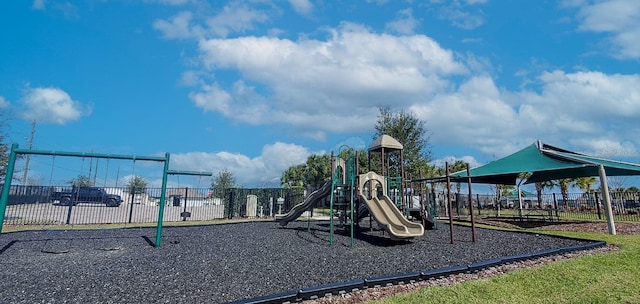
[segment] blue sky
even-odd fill
[[[553,145],[599,156],[638,162],[640,90],[640,0],[589,1],[585,0],[549,1],[532,0],[330,1],[292,0],[288,1],[114,0],[26,0],[0,2],[0,106],[9,119],[5,141],[27,146],[32,120],[37,121],[33,149],[135,155],[172,155],[171,170],[230,170],[244,187],[276,185],[283,169],[304,162],[308,154],[334,152],[344,143],[365,148],[372,140],[378,105],[410,111],[426,123],[436,161],[463,159],[476,166],[506,155],[539,140]],[[89,164],[34,156],[29,178],[56,183],[87,170]],[[102,161],[94,175],[105,182],[144,172],[152,183],[158,182],[157,167],[127,163],[107,165]],[[197,182],[183,179],[182,183],[193,185]]]

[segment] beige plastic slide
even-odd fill
[[[366,203],[371,213],[379,224],[395,239],[403,239],[421,236],[424,234],[424,227],[420,224],[412,222],[406,219],[390,198],[385,194],[380,199],[375,196],[368,200],[362,191],[366,183],[371,180],[379,182],[382,187],[386,188],[384,177],[379,175],[374,172],[369,172],[359,176],[359,193],[361,200]]]

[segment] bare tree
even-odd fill
[[[607,180],[610,190],[614,192],[620,192],[624,191],[626,183],[626,179],[628,179],[624,176],[615,176],[613,177],[608,177]]]

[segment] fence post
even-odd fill
[[[186,221],[187,219],[186,213],[187,211],[188,190],[188,187],[185,187],[184,205],[183,209],[182,218],[183,216],[183,221]]]
[[[556,214],[556,218],[560,219],[559,218],[558,207],[556,196],[556,195],[557,194],[553,193],[553,200],[555,212]]]
[[[235,197],[233,189],[229,189],[230,193],[229,194],[229,210],[228,219],[232,219],[234,214],[234,201]]]
[[[76,186],[72,186],[71,199],[69,202],[69,206],[67,214],[66,224],[69,225],[71,221],[72,211],[72,209],[75,203],[78,201],[79,189],[76,189]]]
[[[130,198],[130,203],[129,218],[128,223],[132,223],[133,206],[135,199],[135,197],[136,187],[132,187],[134,188],[130,189],[131,193]]]
[[[597,210],[598,219],[602,219],[601,214],[600,204],[599,197],[599,193],[597,192],[595,192],[595,202]]]

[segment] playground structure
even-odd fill
[[[385,171],[388,175],[393,170],[388,170],[390,161],[385,156],[385,151],[400,151],[400,175],[404,174],[402,163],[402,145],[390,136],[384,134],[369,147],[369,171],[358,175],[358,154],[351,149],[346,151],[346,160],[331,154],[331,179],[320,188],[312,193],[301,203],[295,206],[287,213],[275,218],[283,226],[300,217],[303,212],[313,209],[319,202],[328,197],[330,198],[329,218],[330,224],[330,244],[333,244],[334,218],[338,218],[340,227],[350,227],[351,243],[353,247],[354,227],[368,212],[371,226],[371,220],[375,219],[379,227],[393,239],[398,240],[404,240],[422,236],[426,227],[431,230],[434,226],[434,221],[430,216],[426,216],[424,205],[419,208],[423,224],[410,221],[409,205],[405,203],[402,177],[384,175]],[[380,152],[381,174],[371,171],[371,152]],[[424,224],[425,219],[429,224]]]
[[[12,177],[14,172],[15,162],[19,155],[41,155],[74,157],[87,158],[109,159],[132,160],[134,164],[137,160],[146,161],[160,162],[164,165],[163,169],[161,190],[156,231],[155,247],[161,247],[162,232],[166,197],[167,181],[169,175],[213,176],[211,172],[185,171],[169,170],[170,154],[166,152],[164,157],[154,156],[143,156],[121,155],[93,153],[69,152],[19,149],[17,144],[13,144],[10,153],[6,169],[6,177],[4,182],[0,199],[0,218],[4,224]],[[69,204],[68,215],[70,216],[74,204]],[[0,236],[2,232],[2,225],[0,225]]]

